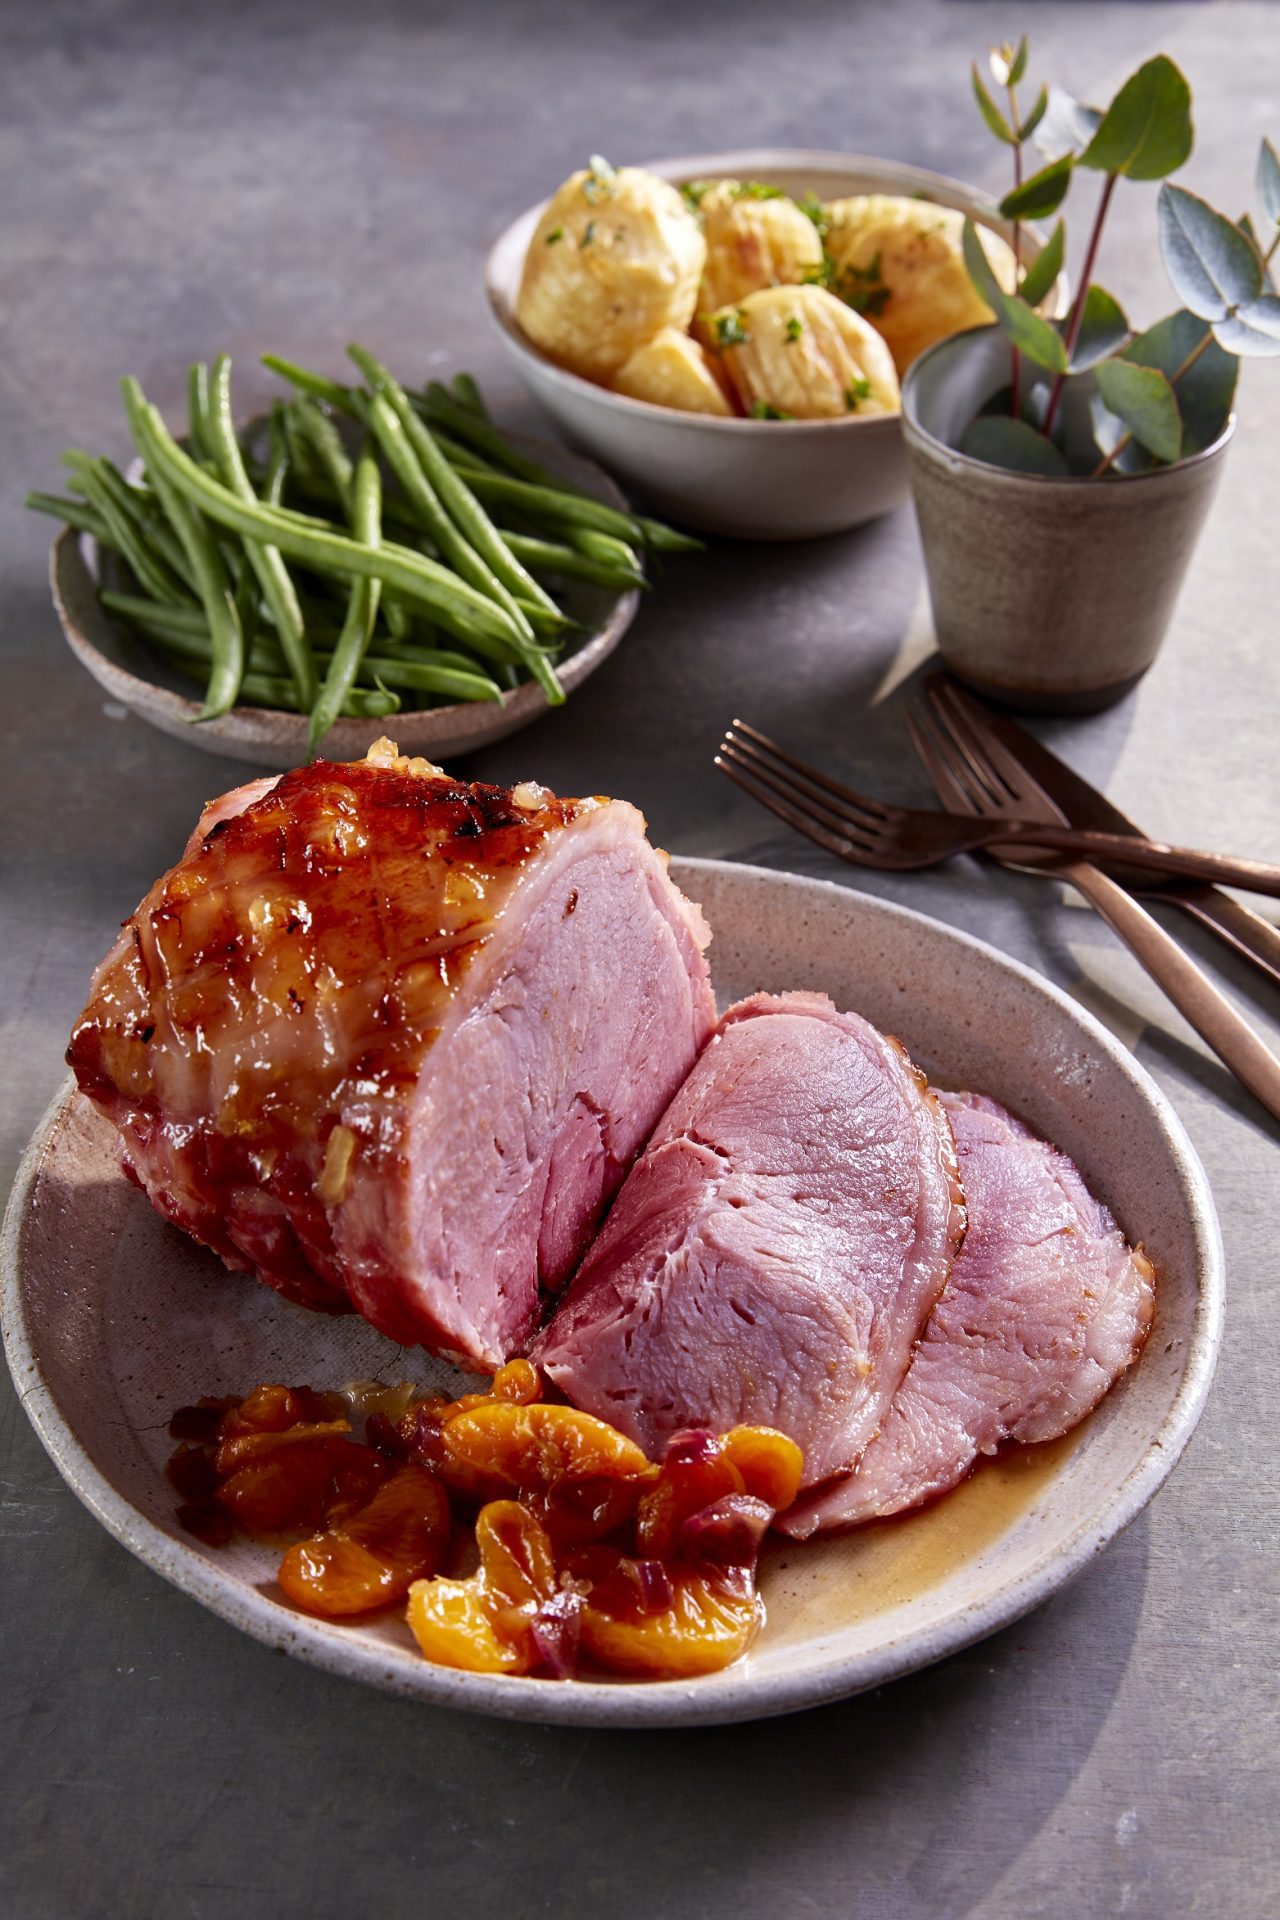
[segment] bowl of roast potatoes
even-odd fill
[[[911,361],[937,340],[993,319],[968,278],[961,251],[964,218],[972,217],[1001,284],[1013,286],[1012,231],[977,190],[924,170],[859,156],[800,150],[761,150],[693,156],[632,167],[594,157],[504,231],[488,258],[486,287],[494,318],[528,388],[567,436],[653,507],[701,530],[753,539],[795,539],[839,532],[891,511],[908,492],[899,411],[899,383]],[[1019,242],[1024,265],[1040,252],[1040,236],[1024,225]],[[1051,317],[1062,309],[1061,283],[1043,305]]]

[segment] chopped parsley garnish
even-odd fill
[[[791,414],[777,408],[765,400],[756,400],[750,408],[750,417],[755,420],[789,420],[795,417]]]
[[[595,204],[600,198],[612,194],[617,170],[601,155],[592,155],[588,173],[582,184],[582,194],[589,204]]]
[[[751,337],[745,315],[740,308],[714,316],[712,323],[716,350],[747,344]]]
[[[700,208],[701,201],[717,183],[710,179],[701,179],[689,182],[682,183],[679,190],[687,205],[695,212]]]
[[[595,233],[595,221],[589,221],[584,230],[579,244],[580,250],[584,250],[592,244]]]
[[[884,284],[881,273],[881,255],[878,251],[866,268],[849,265],[839,270],[832,279],[832,291],[858,314],[873,318],[882,313],[890,297],[891,290]]]
[[[830,221],[825,205],[814,193],[808,192],[797,201],[798,209],[807,216],[814,225],[821,236],[825,236],[829,229]]]
[[[785,337],[788,344],[794,343],[800,339],[804,330],[803,323],[799,316],[793,314],[788,318],[785,328]]]
[[[844,396],[847,411],[856,411],[859,403],[869,398],[871,393],[871,381],[863,376],[854,380],[852,384],[846,389]]]
[[[545,239],[545,244],[549,245],[554,244],[563,239],[564,234],[564,230],[562,226],[557,226],[546,234]]]
[[[775,186],[756,181],[734,183],[731,196],[735,199],[748,199],[762,201],[784,197],[781,189]]]
[[[805,269],[802,275],[800,285],[815,285],[828,290],[831,286],[836,266],[829,256],[825,255],[819,263]]]

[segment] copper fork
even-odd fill
[[[944,812],[895,806],[840,783],[793,755],[746,722],[734,718],[723,738],[714,764],[761,805],[829,851],[853,863],[888,870],[913,870],[936,864],[956,854],[983,849],[998,841],[1055,849],[1103,862],[1121,861],[1168,874],[1176,873],[1280,896],[1280,867],[1167,845],[1128,835],[1072,827],[1064,815],[1055,811],[1052,820],[976,818],[969,810]]]
[[[1055,874],[1078,890],[1126,944],[1184,1017],[1235,1075],[1276,1119],[1280,1119],[1280,1062],[1179,944],[1124,888],[1089,862],[1042,852],[997,838],[988,849],[994,858],[1015,870]],[[990,729],[982,709],[951,684],[938,679],[927,686],[927,704],[909,704],[904,715],[913,743],[944,806],[996,821],[1062,822],[1066,818],[1040,785]]]

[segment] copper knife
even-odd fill
[[[1195,918],[1280,985],[1280,927],[1243,905],[1217,886],[1154,873],[1149,869],[1108,863],[1106,870],[1130,892],[1170,904]],[[983,704],[988,725],[1065,812],[1072,826],[1146,839],[1141,829],[1100,792],[1009,716]]]

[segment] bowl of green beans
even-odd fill
[[[331,758],[357,757],[388,728],[404,750],[440,757],[464,753],[514,731],[562,702],[612,651],[636,614],[648,553],[697,544],[632,512],[606,473],[562,448],[505,436],[492,422],[471,377],[409,390],[364,348],[351,348],[360,379],[349,386],[271,355],[264,360],[290,384],[290,397],[242,427],[234,420],[229,359],[190,369],[187,434],[176,437],[134,379],[121,384],[137,458],[126,471],[76,448],[65,454],[70,494],[29,493],[26,504],[64,522],[50,556],[53,598],[71,649],[112,697],[163,731],[217,754],[283,769],[323,750]]]

